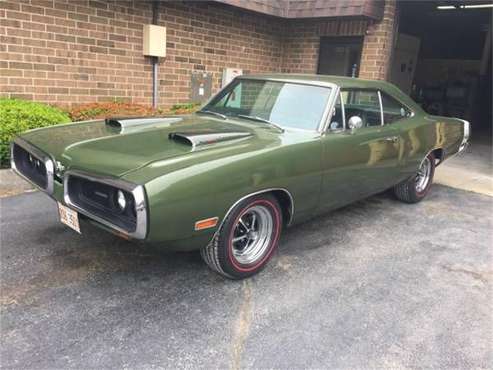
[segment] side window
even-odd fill
[[[383,110],[384,120],[384,124],[390,124],[403,118],[409,117],[411,113],[409,109],[404,106],[395,99],[385,93],[381,92]]]
[[[338,97],[335,104],[335,108],[330,122],[329,127],[330,130],[340,130],[344,128],[344,119],[341,102],[341,96],[340,93]]]
[[[362,121],[362,127],[380,126],[382,124],[379,98],[377,90],[344,90],[342,94],[345,111],[346,123],[353,116],[358,116]]]

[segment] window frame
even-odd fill
[[[324,132],[330,131],[328,132],[342,132],[346,130],[346,122],[345,109],[344,102],[342,96],[342,89],[339,88],[337,93],[334,99],[333,108],[332,106],[331,113],[327,118],[328,123],[327,121],[326,130],[325,128]],[[332,129],[331,130],[330,125],[335,114],[335,111],[338,99],[340,100],[341,106],[341,115],[343,127],[338,129]]]
[[[380,121],[380,125],[371,126],[367,126],[364,128],[380,127],[384,126],[383,109],[381,96],[380,91],[379,89],[371,88],[341,88],[339,91],[341,98],[341,109],[343,109],[343,114],[342,112],[343,120],[343,128],[344,132],[347,129],[346,118],[344,99],[342,97],[342,92],[359,91],[371,92],[375,92],[377,94],[378,100],[379,111]],[[335,106],[334,104],[334,108],[335,110]]]
[[[341,113],[343,121],[343,131],[347,130],[346,129],[346,120],[345,107],[344,100],[342,96],[342,89],[341,91],[340,89],[339,94],[341,105]],[[335,103],[334,105],[334,110],[335,108]]]
[[[382,93],[386,95],[401,105],[406,109],[409,111],[409,115],[404,117],[402,117],[395,121],[388,123],[383,122],[386,125],[391,125],[396,123],[404,119],[411,118],[415,115],[415,114],[414,110],[409,107],[409,106],[393,95],[385,91],[381,90],[380,89],[382,95]],[[382,105],[382,119],[383,117],[383,103]]]
[[[387,125],[391,125],[396,123],[404,119],[413,117],[415,115],[415,111],[405,103],[398,98],[386,91],[381,89],[375,88],[343,88],[339,87],[332,106],[330,117],[328,117],[328,121],[325,132],[343,132],[348,129],[347,124],[344,99],[343,100],[342,94],[343,92],[358,91],[376,92],[378,97],[379,102],[380,116],[380,125],[374,126],[368,126],[364,128],[381,127]],[[393,99],[401,105],[410,112],[409,116],[400,118],[399,120],[389,123],[385,123],[383,107],[382,93]],[[342,113],[343,123],[343,128],[339,130],[330,130],[330,121],[332,117],[335,112],[335,108],[337,101],[337,97],[340,97]]]

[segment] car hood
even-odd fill
[[[275,130],[257,127],[251,124],[243,124],[236,121],[217,119],[200,115],[174,116],[161,118],[100,120],[54,126],[25,132],[21,137],[53,157],[66,170],[80,170],[92,173],[119,177],[157,161],[161,162],[185,157],[191,159],[205,156],[197,154],[206,151],[217,151],[222,156],[228,156],[231,151],[246,151],[271,145],[279,135]]]

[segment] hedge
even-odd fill
[[[72,121],[80,121],[110,117],[152,116],[168,114],[184,114],[191,113],[198,109],[199,104],[190,103],[176,104],[172,106],[169,110],[164,110],[160,108],[154,109],[150,106],[127,102],[110,101],[108,102],[96,102],[73,106],[68,112],[69,115]]]
[[[107,117],[144,116],[151,116],[159,114],[163,114],[161,110],[154,110],[149,106],[126,102],[116,102],[96,102],[73,106],[68,112],[69,116],[72,121],[81,121],[95,119],[103,119]]]
[[[10,142],[15,135],[30,129],[54,125],[57,124],[70,122],[70,119],[66,113],[54,107],[40,103],[15,99],[4,98],[0,98],[0,166],[5,167],[9,166],[10,156]]]

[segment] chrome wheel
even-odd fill
[[[270,244],[274,226],[273,217],[267,208],[263,206],[257,205],[246,210],[239,218],[234,228],[232,242],[232,255],[237,262],[244,265],[254,264],[263,257]]]
[[[432,165],[431,161],[429,157],[426,157],[422,163],[420,167],[416,176],[415,183],[415,187],[417,192],[420,193],[424,191],[427,187],[429,183],[432,170]]]

